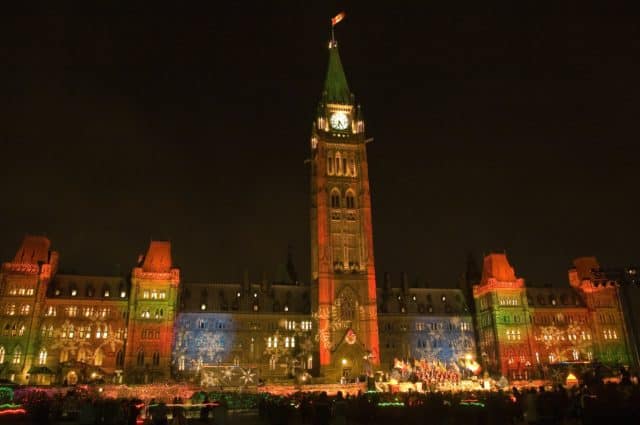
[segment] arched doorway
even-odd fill
[[[76,372],[74,371],[70,371],[67,373],[66,380],[68,385],[76,385],[78,381],[78,376]]]

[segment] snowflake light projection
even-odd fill
[[[226,362],[233,348],[234,332],[229,332],[215,328],[213,323],[229,320],[229,315],[223,314],[192,314],[186,313],[180,315],[175,324],[173,357],[174,365],[180,368],[179,362],[184,358],[184,369],[195,370],[200,370],[203,366],[220,364]]]
[[[557,361],[571,361],[578,360],[585,357],[585,353],[589,351],[592,343],[590,333],[580,326],[575,324],[571,324],[565,327],[553,326],[539,326],[534,334],[534,339],[540,347],[544,349],[552,362]]]
[[[344,318],[342,312],[341,306],[344,297],[340,297],[328,308],[319,308],[319,311],[312,314],[312,318],[316,320],[316,323],[322,323],[322,319],[326,319],[327,327],[318,329],[314,339],[324,348],[332,350],[339,341],[335,341],[335,337],[341,337],[345,331],[352,327],[353,320]],[[364,318],[366,313],[364,307],[358,303],[350,300],[355,309],[354,315],[360,318]]]
[[[255,370],[251,368],[244,368],[237,366],[222,366],[218,367],[205,367],[201,373],[200,385],[204,387],[245,387],[255,385],[257,381],[256,377],[257,375]]]
[[[95,314],[72,321],[65,319],[60,326],[56,326],[53,335],[52,341],[47,345],[52,349],[67,353],[69,359],[73,359],[83,349],[85,354],[82,361],[86,363],[93,363],[98,350],[114,352],[124,345],[123,335],[118,337],[111,324],[106,321],[105,318],[97,314]],[[96,337],[96,330],[101,330],[100,335],[105,337]],[[73,329],[73,337],[68,333]]]
[[[468,355],[475,352],[473,333],[469,331],[462,330],[462,320],[458,317],[439,317],[425,317],[415,322],[420,322],[420,327],[421,331],[416,332],[412,349],[412,354],[415,359],[424,360],[431,362],[458,363]],[[413,323],[414,329],[418,327],[417,323]]]

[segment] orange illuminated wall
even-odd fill
[[[357,374],[368,372],[367,367],[379,364],[379,346],[371,205],[364,125],[360,110],[348,88],[338,53],[337,44],[333,41],[329,46],[329,65],[323,94],[314,123],[311,140],[311,231],[312,297],[313,313],[318,323],[319,341],[319,359],[322,373],[328,376],[342,373],[345,369]]]

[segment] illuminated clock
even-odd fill
[[[344,112],[339,111],[333,113],[330,117],[330,124],[332,129],[339,130],[344,130],[348,128],[349,124],[349,119],[348,115]]]

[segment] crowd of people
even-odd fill
[[[228,409],[239,409],[253,412],[254,419],[266,425],[316,425],[383,424],[394,423],[412,425],[424,424],[435,425],[575,425],[628,424],[635,423],[640,416],[640,386],[637,378],[623,373],[617,382],[605,382],[596,375],[582,377],[581,384],[568,387],[561,385],[537,387],[506,388],[490,391],[438,391],[394,393],[374,391],[329,395],[325,392],[299,392],[286,396],[267,394],[196,392],[187,400],[176,397],[171,400],[112,398],[77,388],[51,395],[41,390],[27,391],[18,396],[16,402],[25,407],[27,413],[23,422],[16,418],[6,422],[0,416],[0,423],[31,423],[37,424],[70,423],[81,425],[167,425],[206,424],[223,425],[229,422]]]
[[[454,363],[443,363],[439,361],[415,360],[413,362],[395,359],[390,378],[400,382],[421,382],[424,388],[432,387],[451,386],[458,386],[462,377],[462,372],[459,366]]]
[[[440,425],[574,425],[627,424],[636,423],[640,415],[640,387],[637,383],[623,382],[617,383],[600,383],[566,388],[561,385],[550,387],[513,388],[506,390],[470,392],[465,391],[449,392],[426,392],[388,393],[370,392],[344,395],[339,393],[333,398],[324,393],[300,393],[287,397],[265,397],[260,400],[259,407],[260,416],[268,425],[300,424],[319,425],[358,424],[386,424],[393,423],[413,425],[423,424]]]

